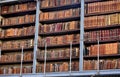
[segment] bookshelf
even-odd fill
[[[87,55],[91,52],[92,54],[92,50],[87,49],[88,50],[83,56],[81,52],[80,52],[79,56],[75,57],[76,56],[72,56],[70,60],[70,53],[68,53],[63,57],[58,57],[60,56],[55,57],[51,57],[52,54],[53,56],[57,53],[63,54],[59,52],[58,51],[66,49],[70,49],[68,51],[71,49],[75,48],[75,47],[79,49],[80,51],[84,49],[84,48],[80,46],[80,40],[77,41],[79,42],[72,42],[72,44],[71,45],[71,41],[74,41],[74,38],[81,39],[80,34],[80,30],[83,34],[83,29],[82,32],[78,26],[82,23],[76,24],[79,25],[74,27],[70,29],[69,28],[69,22],[75,21],[79,22],[82,16],[79,15],[75,16],[64,15],[59,17],[59,12],[64,11],[71,9],[74,9],[82,7],[80,3],[81,2],[66,4],[64,2],[66,0],[63,0],[63,3],[58,6],[55,5],[50,2],[49,1],[50,5],[49,7],[48,4],[43,5],[48,7],[41,7],[42,4],[38,4],[43,2],[37,1],[37,10],[35,9],[22,11],[9,13],[1,14],[1,16],[6,18],[19,16],[23,16],[26,14],[32,15],[36,13],[36,21],[13,24],[8,24],[0,27],[1,28],[6,30],[11,28],[15,29],[18,28],[22,28],[31,26],[35,26],[36,31],[33,34],[20,36],[16,36],[0,38],[1,42],[15,40],[30,39],[34,39],[34,43],[33,46],[27,47],[24,48],[25,52],[29,51],[34,49],[33,61],[23,61],[23,65],[28,64],[31,66],[33,62],[33,67],[24,67],[32,71],[24,72],[22,73],[31,73],[33,72],[35,74],[29,74],[33,76],[44,76],[43,73],[47,76],[53,76],[51,77],[58,76],[69,76],[68,72],[70,71],[70,62],[71,60],[72,61],[71,66],[71,73],[69,73],[73,76],[82,76],[95,75],[99,73],[99,75],[111,75],[111,77],[112,77],[112,74],[119,74],[119,66],[114,67],[113,62],[116,61],[116,63],[119,63],[119,58],[120,54],[119,53],[115,54],[113,54],[112,55],[111,49],[113,51],[113,47],[109,45],[108,47],[112,48],[107,52],[111,52],[110,54],[99,54],[99,59],[101,62],[103,66],[109,66],[111,67],[106,67],[104,68],[100,66],[100,68],[99,72],[97,72],[97,68],[98,67],[93,67],[93,69],[90,67],[92,63],[95,66],[96,66],[95,63],[98,62],[98,56],[96,55]],[[86,35],[88,32],[87,37],[88,35],[87,39],[85,34],[84,45],[86,48],[91,46],[91,49],[93,48],[94,52],[97,48],[93,47],[98,45],[107,44],[119,43],[119,23],[119,10],[112,10],[101,12],[97,10],[98,11],[94,10],[97,8],[97,4],[106,2],[108,1],[100,0],[85,0],[85,16],[84,20],[88,22],[83,23],[85,24],[84,29]],[[7,54],[5,53],[21,52],[21,48],[13,48],[11,49],[2,49],[2,55]],[[62,38],[58,36],[72,35],[73,34],[79,34],[79,36],[74,36],[76,37],[71,38],[67,36],[62,39],[64,42],[67,38],[70,42],[70,43],[64,43],[66,42],[60,43],[63,41],[57,41],[55,40],[59,40],[58,38],[60,38]],[[44,16],[48,17],[42,20],[41,19],[41,13],[48,13],[53,13],[53,12],[57,13],[55,17],[51,18],[49,18],[49,14]],[[98,18],[103,16],[108,17],[108,20],[111,22],[106,24],[100,24],[102,21]],[[20,62],[3,62],[5,63],[0,63],[0,65],[5,65],[12,64],[17,65],[15,64],[20,64]],[[97,32],[100,34],[99,37],[111,36],[115,35],[116,37],[112,37],[105,39],[101,38],[100,37],[98,42],[97,37]],[[118,14],[118,18],[117,23],[112,20],[113,19],[117,19],[113,17],[109,17],[113,15],[114,14]],[[96,6],[96,8],[94,8],[93,12],[91,11],[90,10],[88,14],[88,9],[90,4],[93,4],[92,8]],[[44,66],[45,60],[46,62],[46,68],[47,68],[44,72]],[[45,46],[44,41],[45,40],[47,40],[48,44],[47,43]],[[61,24],[61,22],[64,27],[58,26],[57,25]],[[51,40],[53,40],[56,42],[52,42],[54,44],[50,44]],[[57,70],[60,68],[55,66],[60,66],[62,70]],[[44,55],[46,50],[46,60],[45,59]],[[81,68],[83,67],[79,67],[79,65],[84,66],[83,70]],[[17,2],[13,3],[8,4],[10,5],[16,4],[16,3]],[[100,22],[98,23],[93,23],[93,20],[97,22]],[[111,33],[106,34],[107,31],[110,31]],[[53,70],[52,67],[56,67],[57,68]],[[90,20],[86,20],[87,18],[92,19]],[[15,74],[19,74],[18,71],[17,73],[13,73]],[[51,29],[52,26],[56,26],[52,28]],[[59,27],[61,29],[56,29]],[[22,3],[17,3],[17,4],[21,4]],[[78,69],[73,69],[73,68],[77,68]],[[76,0],[74,1],[78,1],[80,0]],[[27,3],[25,2],[27,1],[23,2],[23,3]],[[39,12],[40,10],[40,14],[38,14]],[[66,27],[66,23],[68,24]],[[25,75],[27,76],[29,77],[29,75]],[[28,34],[31,33],[30,31]],[[70,51],[73,52],[74,50]],[[116,33],[113,32],[116,31]],[[100,49],[102,49],[101,46]],[[66,55],[69,54],[69,56]],[[85,64],[83,64],[83,63],[87,63]],[[12,69],[11,66],[10,69]],[[46,27],[43,26],[48,26]],[[43,52],[41,53],[38,52]]]
[[[2,17],[0,23],[0,39],[1,43],[0,47],[1,49],[0,66],[0,74],[20,74],[21,60],[22,55],[23,55],[22,68],[24,70],[23,73],[32,73],[33,56],[34,55],[29,53],[33,53],[34,46],[33,42],[34,44],[35,27],[35,22],[36,6],[36,2],[34,1],[27,0],[25,1],[18,1],[7,3],[6,2],[1,5],[1,7],[0,16]],[[23,46],[23,54],[21,53],[22,49]],[[3,71],[4,69],[4,73]],[[7,72],[8,71],[10,72]]]

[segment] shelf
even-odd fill
[[[81,32],[80,31],[79,29],[74,29],[76,30],[67,30],[61,31],[51,32],[43,33],[39,33],[40,36],[52,36],[59,35],[63,35],[68,34]]]
[[[105,15],[117,13],[120,13],[120,11],[111,11],[107,12],[97,13],[85,14],[85,17],[96,16]]]
[[[100,29],[104,30],[102,29],[108,29],[119,28],[120,26],[120,24],[117,24],[113,25],[101,26],[91,27],[85,28],[85,31],[89,31],[98,30],[102,30]]]
[[[19,11],[8,13],[1,14],[1,16],[5,17],[5,18],[9,17],[20,16],[28,14],[35,14],[36,13],[36,9],[30,9],[32,10]]]
[[[65,22],[74,20],[75,21],[76,20],[80,20],[80,16],[72,16],[74,17],[69,17],[56,19],[53,19],[43,20],[39,22],[43,24],[48,24],[61,22]]]
[[[40,10],[44,12],[57,11],[69,9],[73,8],[71,9],[80,7],[80,3],[75,3],[73,4],[68,4],[60,6],[48,7],[44,7],[40,9]]]
[[[57,11],[69,9],[73,8],[71,9],[76,8],[82,7],[81,6],[81,2],[77,2],[79,3],[68,4],[59,6],[55,6],[51,7],[52,6],[46,7],[42,7],[40,10],[44,12]],[[88,0],[84,2],[86,3],[90,3],[103,1],[105,0]]]
[[[46,47],[50,49],[51,48],[59,48],[70,47],[70,44],[61,44],[59,45],[49,45]],[[79,46],[79,43],[73,43],[72,46]],[[45,49],[45,46],[39,46],[40,49]]]
[[[64,77],[71,77],[69,76],[76,77],[92,77],[90,76],[95,77],[119,77],[120,75],[120,69],[114,69],[110,70],[100,70],[98,75],[98,70],[84,71],[72,71],[71,74],[68,70],[68,72],[46,72],[45,74],[43,73],[34,73],[36,74],[30,73],[26,74],[22,74],[23,77],[45,77],[43,76],[52,77],[59,77],[57,76]],[[20,77],[20,74],[4,74],[2,75],[1,73],[0,77]]]
[[[29,2],[33,2],[35,0],[18,0],[20,1],[16,0],[2,0],[4,1],[0,1],[0,5],[5,5],[18,4],[25,3],[29,1]]]
[[[23,48],[13,48],[11,49],[2,49],[1,51],[2,53],[7,52],[19,52],[17,51],[21,52],[22,50],[22,49]],[[33,50],[33,45],[32,47],[26,48],[23,49],[24,50],[27,50],[25,51],[29,50]]]
[[[69,61],[71,59],[69,57],[65,58],[66,57],[62,58],[50,58],[45,60],[48,62],[53,62],[56,61],[54,62],[59,61],[57,62],[64,61]],[[79,58],[77,57],[72,57],[72,60],[79,60]],[[44,62],[44,59],[38,59],[39,62]]]
[[[120,54],[111,54],[109,55],[100,55],[99,57],[100,59],[111,58],[120,58]],[[97,56],[84,56],[84,59],[97,59]]]
[[[120,39],[113,39],[109,40],[103,40],[99,41],[100,44],[107,43],[119,42],[120,40]],[[85,45],[97,44],[99,42],[95,41],[85,41],[85,43],[84,41]]]
[[[8,29],[9,28],[20,28],[30,26],[35,25],[35,22],[29,22],[27,23],[18,24],[8,25],[0,25],[0,28]]]
[[[17,36],[7,37],[0,38],[0,40],[4,41],[9,40],[13,40],[24,39],[33,38],[34,36],[34,34],[32,35],[21,36]]]
[[[10,65],[16,64],[20,64],[22,62],[20,61],[16,62],[0,62],[0,65],[7,65],[10,64],[8,65],[12,64]],[[34,62],[32,60],[30,61],[23,61],[23,64],[28,64]]]

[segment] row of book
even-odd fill
[[[79,43],[80,34],[73,34],[69,35],[57,36],[52,36],[41,38],[39,42],[40,42],[40,46],[44,46],[45,44],[45,42],[48,46],[51,45],[59,45],[70,44],[71,42],[75,43]]]
[[[3,41],[1,47],[3,50],[6,49],[20,49],[21,48],[22,50],[22,46],[24,48],[28,48],[33,47],[34,43],[34,40],[32,39],[25,39],[23,40],[15,40],[7,41]]]
[[[66,5],[73,4],[80,2],[80,0],[42,0],[41,3],[41,7],[51,7],[62,6]]]
[[[85,25],[84,26],[85,28],[94,27],[107,26],[114,26],[112,25],[120,24],[120,14],[119,13],[115,13],[115,14],[104,15],[96,16],[85,17],[84,23]]]
[[[59,58],[57,59],[62,58],[69,58],[70,56],[70,52],[72,52],[71,55],[73,57],[79,57],[79,48],[75,47],[74,48],[73,47],[71,51],[70,48],[65,48],[57,49],[53,49],[47,50],[46,54],[47,56],[46,55],[47,59],[55,59]],[[38,51],[38,55],[37,53],[38,59],[44,59],[45,51],[46,50],[42,50]]]
[[[87,55],[91,56],[99,54],[98,53],[101,55],[106,55],[115,54],[119,54],[120,52],[120,43],[107,43],[109,44],[104,44],[96,45],[92,45],[88,47],[87,46],[87,51],[90,53]],[[99,53],[98,51],[98,45],[99,47]]]
[[[94,41],[98,41],[98,37],[99,39],[99,41],[104,41],[115,40],[119,40],[120,38],[120,28],[118,28],[116,29],[102,30],[95,31],[85,32],[85,41],[90,41],[88,42]]]
[[[1,67],[0,70],[0,74],[20,74],[21,68],[17,66],[16,67],[14,66],[12,67]],[[32,67],[30,66],[23,66],[22,71],[22,73],[32,73]]]
[[[72,17],[79,16],[80,12],[80,9],[78,8],[76,9],[72,9],[60,11],[50,12],[41,12],[39,17],[41,21],[42,20],[49,20],[54,19],[67,18]]]
[[[78,25],[80,24],[79,21],[72,21],[70,22],[60,23],[48,24],[40,25],[40,30],[39,28],[40,32],[41,33],[54,32],[65,31],[70,30],[79,29],[80,26]]]
[[[30,26],[28,27],[18,28],[14,28],[4,29],[0,29],[0,38],[14,37],[15,35],[15,37],[18,36],[22,36],[33,35],[35,32],[35,27],[34,26]]]
[[[11,25],[21,24],[26,23],[34,22],[35,20],[35,15],[25,15],[23,16],[14,17],[6,18],[2,18],[2,23],[1,24],[2,26]]]
[[[109,69],[107,70],[112,69],[120,69],[120,59],[101,59],[99,62],[99,69],[102,70],[106,70]],[[98,61],[96,60],[84,60],[84,65],[83,69],[86,70],[97,70],[98,68]]]
[[[17,4],[13,5],[9,5],[8,7],[8,5],[4,6],[1,7],[1,13],[4,14],[9,13],[20,12],[28,10],[32,10],[36,8],[36,3],[34,2],[26,2],[28,3]]]
[[[88,3],[87,8],[87,12],[90,13],[100,13],[107,12],[120,11],[120,1],[118,0],[112,0],[108,1],[105,1],[92,3]]]
[[[0,63],[4,63],[15,62],[21,62],[21,58],[22,54],[18,53],[20,54],[14,53],[16,54],[11,54],[1,55],[0,62]],[[33,54],[31,53],[24,53],[23,56],[23,61],[32,61],[33,57]]]
[[[50,62],[52,63],[47,63],[46,66],[46,72],[65,72],[70,71],[70,63],[68,62]],[[71,66],[71,70],[74,71],[78,71],[79,70],[78,66],[79,68],[79,62],[77,61],[72,61]],[[41,65],[38,65],[36,70],[40,72],[44,72],[44,64],[39,64]]]

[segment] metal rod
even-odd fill
[[[44,76],[46,77],[46,61],[47,49],[47,43],[45,43],[45,48],[44,59]]]
[[[24,53],[23,49],[23,45],[22,47],[21,56],[21,61],[20,72],[20,77],[22,77],[22,73],[23,61],[23,51]]]
[[[80,50],[79,63],[79,71],[83,71],[83,57],[84,43],[84,0],[81,0],[81,13],[80,17],[81,15],[80,20]]]
[[[97,37],[98,43],[98,51],[97,55],[98,53],[97,58],[98,62],[97,63],[97,70],[98,72],[97,73],[99,74],[99,57],[100,53],[99,55],[100,51],[99,42],[99,36]]]
[[[1,57],[1,47],[0,49],[0,59]]]
[[[36,8],[36,19],[35,28],[35,32],[34,45],[34,50],[33,54],[34,52],[33,57],[33,71],[31,72],[36,73],[36,55],[37,49],[38,45],[37,47],[38,43],[38,38],[39,26],[39,13],[40,5],[40,1],[38,0],[35,2],[37,3]]]
[[[72,56],[72,41],[70,44],[70,77],[71,75],[71,68]]]

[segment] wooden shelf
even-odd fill
[[[40,10],[44,12],[56,11],[60,10],[58,11],[63,10],[69,9],[73,8],[71,9],[76,8],[80,8],[81,6],[81,2],[77,2],[79,3],[68,4],[59,6],[55,6],[51,7],[52,6],[46,7],[42,7]],[[105,1],[103,0],[85,0],[85,3],[91,3]]]
[[[44,12],[56,11],[60,10],[58,11],[63,10],[69,9],[73,8],[71,9],[80,7],[80,3],[75,3],[73,4],[68,4],[60,6],[48,7],[42,7],[40,10]]]
[[[50,49],[51,48],[59,48],[70,47],[70,44],[60,44],[58,45],[49,45],[46,47]],[[79,43],[73,43],[72,46],[79,46]],[[40,49],[45,49],[45,46],[39,46]]]
[[[100,59],[111,58],[120,58],[120,54],[111,54],[109,55],[100,55],[99,57]],[[97,59],[97,56],[84,56],[84,59]]]
[[[48,24],[61,22],[74,21],[72,20],[76,21],[74,20],[80,20],[80,16],[73,16],[71,17],[61,18],[57,19],[53,19],[43,20],[39,22],[42,24]]]
[[[52,62],[56,61],[60,61],[58,62],[63,61],[69,61],[71,59],[69,57],[65,58],[66,57],[62,58],[52,58],[46,59],[47,62],[51,62],[54,61]],[[79,60],[79,58],[77,57],[72,57],[72,60]],[[44,62],[44,59],[38,59],[39,62]]]
[[[13,40],[24,39],[33,38],[34,36],[34,34],[32,35],[21,36],[17,36],[7,37],[0,38],[0,40],[4,41],[9,40]]]
[[[85,14],[85,17],[96,16],[105,15],[117,13],[120,13],[120,11],[108,11],[110,12],[105,12],[97,13]]]
[[[8,29],[9,28],[20,28],[30,26],[35,25],[35,22],[29,22],[27,23],[18,24],[8,25],[0,25],[0,28]]]
[[[85,31],[91,31],[98,30],[111,29],[116,28],[120,28],[120,24],[114,24],[116,25],[111,25],[101,26],[91,27],[85,28]]]
[[[19,52],[17,51],[21,52],[22,50],[22,49],[23,48],[12,48],[10,49],[2,49],[1,51],[2,53],[7,52]],[[33,50],[33,45],[32,47],[26,48],[23,49],[24,50],[27,50],[25,51],[29,50]]]
[[[76,30],[67,30],[61,31],[51,32],[43,33],[39,33],[40,36],[52,36],[59,35],[63,35],[68,34],[81,32],[80,31],[79,29],[74,29]]]
[[[100,44],[107,43],[119,42],[120,40],[120,39],[113,39],[109,40],[101,40],[99,41]],[[99,42],[96,41],[85,41],[85,45],[97,44]]]
[[[8,13],[4,13],[0,15],[4,17],[6,18],[9,17],[20,16],[28,14],[35,14],[36,13],[36,9],[29,9],[31,10],[19,11]]]
[[[75,29],[73,30],[69,30],[59,31],[53,32],[55,31],[51,32],[43,33],[39,33],[40,36],[48,36],[61,35],[67,34],[76,33],[80,32],[80,29]],[[91,27],[85,28],[86,33],[88,31],[102,30],[107,29],[119,28],[120,26],[120,24],[116,24],[114,25],[109,25],[105,26]]]
[[[0,65],[7,65],[10,64],[8,65],[12,64],[10,65],[16,64],[20,64],[21,62],[22,61],[19,61],[15,62],[0,62]],[[28,64],[34,62],[32,60],[30,61],[23,61],[23,64]]]

